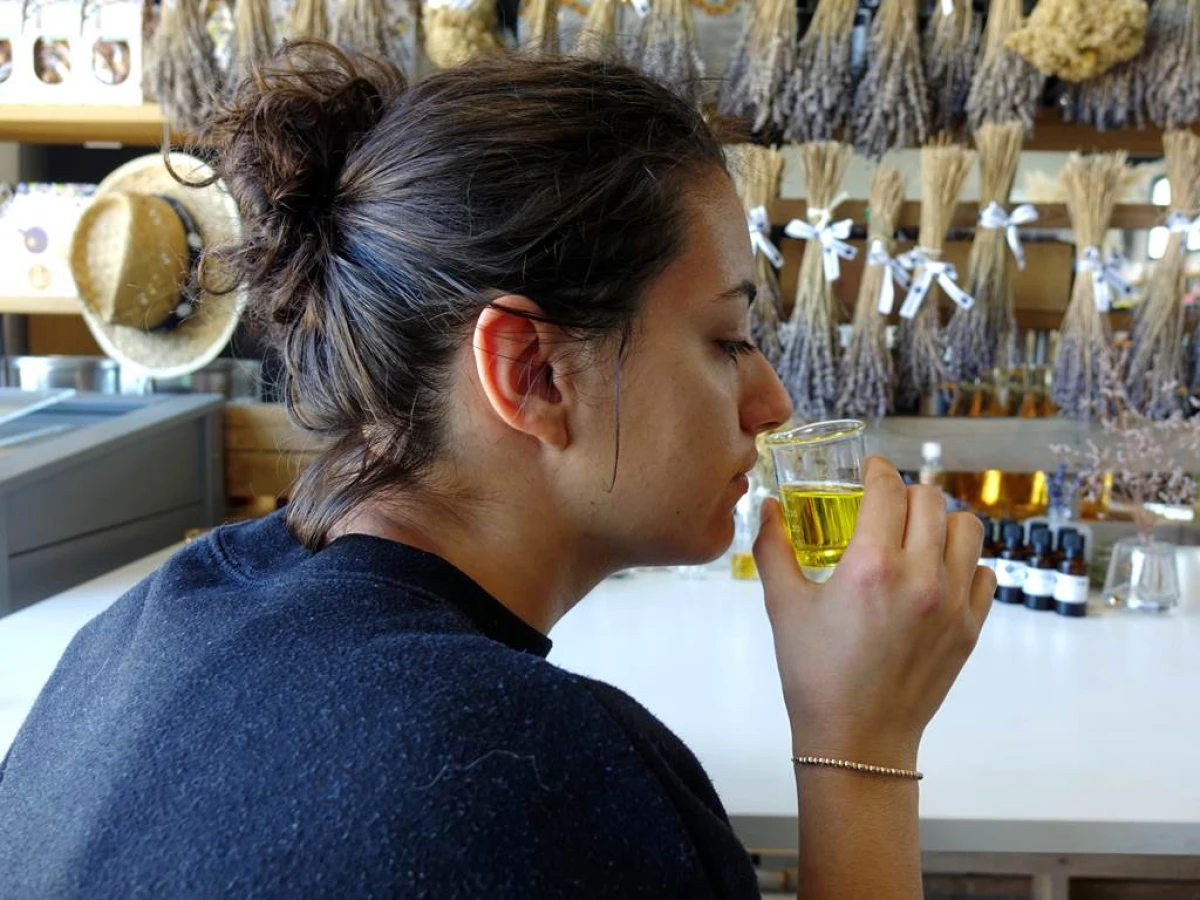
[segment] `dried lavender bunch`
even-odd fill
[[[1051,397],[1063,415],[1079,418],[1090,418],[1103,414],[1107,397],[1119,388],[1119,378],[1112,360],[1107,313],[1098,310],[1092,274],[1085,270],[1076,274],[1055,362],[1055,374]],[[1126,153],[1087,155],[1072,154],[1060,176],[1075,233],[1077,265],[1087,266],[1087,253],[1101,250],[1124,175]]]
[[[269,0],[238,0],[235,11],[234,48],[227,88],[233,90],[255,68],[270,59],[276,48],[276,38]]]
[[[868,67],[855,93],[852,128],[856,151],[871,159],[880,159],[890,149],[924,144],[930,132],[930,107],[920,54],[916,0],[883,0],[871,26]]]
[[[754,132],[782,132],[787,122],[788,111],[782,102],[786,84],[796,65],[797,18],[794,3],[790,0],[762,0],[755,4],[735,47],[721,89],[718,104],[720,112],[727,116],[748,119]]]
[[[600,60],[615,60],[621,58],[621,42],[618,37],[618,29],[620,20],[621,0],[593,0],[588,6],[587,13],[573,50],[574,55]]]
[[[947,15],[946,3],[938,2],[925,30],[923,51],[925,64],[925,76],[931,99],[932,128],[935,133],[956,131],[964,125],[967,116],[966,107],[976,63],[976,54],[979,41],[979,28],[974,13],[972,0],[950,0],[950,11]]]
[[[290,11],[288,25],[288,40],[308,39],[329,40],[332,31],[329,14],[328,0],[296,0]]]
[[[178,0],[172,5],[164,8],[158,30],[154,37],[154,91],[172,128],[197,132],[215,108],[216,98],[222,89],[222,75],[216,61],[213,42],[207,30],[201,0]]]
[[[923,148],[921,154],[922,207],[917,249],[932,261],[941,261],[946,238],[962,186],[974,162],[976,152],[951,143],[943,136]],[[912,406],[941,387],[945,379],[943,336],[940,323],[939,300],[941,290],[936,281],[913,318],[900,320],[898,400],[905,406]],[[914,273],[914,280],[921,276],[921,266]]]
[[[1157,518],[1144,505],[1151,502],[1192,507],[1197,499],[1197,483],[1192,474],[1200,449],[1200,416],[1192,415],[1193,409],[1178,408],[1166,418],[1154,419],[1132,409],[1113,371],[1108,380],[1119,385],[1104,396],[1101,441],[1088,437],[1073,445],[1057,445],[1050,447],[1065,465],[1076,472],[1085,497],[1093,502],[1103,496],[1110,472],[1113,498],[1131,506],[1135,522],[1144,535],[1151,532]],[[1165,383],[1162,388],[1174,396],[1177,392],[1177,385]],[[1120,368],[1120,362],[1110,359],[1104,364]]]
[[[1015,262],[1007,242],[1005,230],[977,226],[969,256],[966,289],[976,302],[968,309],[956,308],[946,329],[947,348],[946,365],[948,378],[956,385],[983,377],[996,366],[1006,363],[1014,354],[1016,333],[1013,284]],[[1018,120],[1003,125],[989,124],[982,126],[975,134],[980,170],[980,209],[993,202],[1007,207],[1021,153],[1024,127]]]
[[[1183,129],[1195,124],[1200,118],[1200,0],[1156,0],[1150,10],[1150,21],[1154,28],[1154,46],[1142,54],[1141,69],[1145,84],[1145,100],[1148,114],[1152,121],[1165,129]]]
[[[787,86],[784,103],[788,110],[787,137],[797,142],[826,141],[834,139],[849,119],[854,96],[852,62],[852,35],[857,4],[856,0],[818,0],[814,16],[797,50],[794,68]]]
[[[1200,74],[1195,67],[1200,64],[1200,53],[1195,45],[1200,39],[1200,26],[1189,26],[1189,20],[1200,13],[1194,11],[1189,18],[1189,5],[1200,11],[1200,0],[1156,0],[1147,13],[1144,43],[1138,55],[1101,76],[1075,85],[1067,85],[1060,102],[1065,120],[1093,126],[1100,130],[1124,127],[1144,127],[1147,116],[1160,124],[1174,117],[1173,111],[1186,111],[1180,124],[1188,124],[1200,116]],[[1171,98],[1178,98],[1179,106]]]
[[[788,336],[779,366],[779,373],[793,400],[796,416],[807,419],[826,418],[834,406],[838,393],[833,283],[825,279],[821,243],[816,240],[808,240],[805,247]],[[816,226],[832,215],[831,205],[836,197],[853,152],[851,146],[835,142],[811,142],[801,145],[800,152],[805,165],[809,223]]]
[[[698,106],[702,100],[704,68],[698,49],[692,13],[688,0],[655,0],[649,13],[643,21],[638,50],[633,61],[646,75],[670,87]]]
[[[730,166],[747,214],[759,207],[769,210],[773,201],[778,197],[786,158],[779,150],[759,145],[743,144],[729,148]],[[770,259],[762,252],[756,249],[756,279],[757,293],[751,309],[751,330],[754,341],[766,359],[777,369],[782,355],[781,331],[782,317],[782,298],[778,274]]]
[[[1175,230],[1170,233],[1164,254],[1153,269],[1143,300],[1135,309],[1131,351],[1126,380],[1126,389],[1132,406],[1143,414],[1155,418],[1165,418],[1181,408],[1184,399],[1179,391],[1169,392],[1163,386],[1183,384],[1185,379],[1183,348],[1185,309],[1183,303],[1188,230]],[[1176,219],[1187,224],[1200,213],[1200,137],[1189,130],[1168,131],[1163,138],[1171,196],[1170,208]]]
[[[986,123],[1002,124],[1013,121],[1021,121],[1027,133],[1032,131],[1036,112],[1041,101],[1046,78],[1024,59],[1005,48],[1006,38],[1021,26],[1023,17],[1021,0],[991,0],[984,35],[984,45],[967,100],[967,116],[970,129],[975,132]]]
[[[893,278],[885,263],[868,262],[864,269],[855,310],[851,340],[841,360],[839,381],[841,386],[835,407],[838,416],[880,419],[893,410],[894,373],[890,351],[887,345],[887,315],[879,310],[879,299],[884,280]],[[894,237],[896,224],[905,196],[905,178],[899,171],[882,164],[872,174],[869,191],[870,222],[867,243],[868,249],[878,241],[888,255],[894,254]]]
[[[386,59],[390,56],[391,43],[388,33],[388,8],[385,0],[345,0],[334,23],[334,42],[341,48],[355,53],[364,54],[380,59]]]
[[[528,0],[524,7],[521,23],[522,30],[521,45],[524,52],[534,57],[554,57],[560,55],[558,22],[560,9],[560,0]]]

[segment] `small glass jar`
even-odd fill
[[[1174,545],[1139,535],[1118,540],[1113,546],[1102,596],[1106,604],[1133,610],[1157,612],[1167,611],[1179,605],[1180,597],[1176,563],[1176,549]]]

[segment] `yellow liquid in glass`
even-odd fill
[[[756,580],[758,576],[756,565],[753,555],[749,553],[739,552],[732,553],[732,578],[740,580]]]
[[[863,493],[862,485],[821,483],[817,484],[789,484],[782,487],[781,493],[786,525],[797,559],[801,566],[821,568],[834,566],[838,564],[854,532]]]

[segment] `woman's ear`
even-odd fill
[[[537,304],[525,297],[510,295],[499,298],[481,312],[473,336],[473,350],[478,377],[492,410],[507,425],[557,449],[564,449],[569,442],[568,416],[561,388],[561,372],[556,371],[555,364],[561,361],[563,337],[560,329],[541,320],[543,313]]]

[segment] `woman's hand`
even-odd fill
[[[788,538],[778,502],[767,501],[755,556],[764,587],[796,755],[829,756],[878,765],[915,769],[918,741],[973,648],[989,610],[996,585],[994,573],[978,566],[983,534],[980,522],[973,514],[946,514],[941,490],[930,486],[906,487],[895,468],[881,457],[866,460],[863,497],[856,532],[834,575],[825,584],[813,584],[801,573]]]

